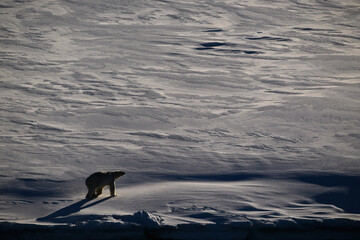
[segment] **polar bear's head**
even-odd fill
[[[124,175],[126,173],[122,171],[113,171],[112,173],[115,179],[116,179]]]

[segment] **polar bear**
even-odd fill
[[[109,186],[111,196],[113,197],[116,196],[115,184],[115,180],[125,174],[125,172],[121,171],[113,171],[109,172],[96,172],[92,174],[87,178],[85,182],[88,190],[88,192],[86,196],[86,199],[90,199],[97,198],[101,193],[102,195],[102,191],[105,186]]]

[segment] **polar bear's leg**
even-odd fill
[[[114,182],[110,183],[109,187],[111,196],[113,197],[116,196],[115,188],[116,190],[115,184],[115,180]]]
[[[88,186],[88,192],[86,196],[87,199],[91,199],[94,198],[95,193],[95,189],[93,188],[89,188]]]
[[[101,195],[104,187],[100,187],[102,188],[97,188],[95,192],[95,196],[97,197],[97,196]]]
[[[94,179],[94,174],[92,175],[86,179],[85,184],[86,182],[86,186],[88,190],[88,192],[86,196],[86,199],[93,199],[94,197],[95,192]]]
[[[91,199],[91,196],[89,191],[86,196],[86,199]]]

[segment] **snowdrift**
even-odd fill
[[[105,192],[99,198],[92,200],[87,199],[60,201],[56,198],[47,197],[47,201],[40,200],[36,197],[32,197],[32,202],[9,201],[4,209],[9,215],[17,218],[11,221],[2,221],[0,225],[1,235],[9,239],[100,239],[249,239],[355,239],[360,236],[359,195],[359,177],[346,175],[292,174],[292,178],[286,175],[281,178],[279,173],[271,177],[258,174],[225,175],[211,176],[214,181],[208,181],[209,175],[188,176],[176,177],[161,182],[118,187],[119,197],[111,197]],[[136,211],[139,207],[147,210]]]
[[[153,215],[145,211],[141,211],[132,215],[84,216],[79,216],[77,224],[67,225],[42,225],[11,223],[0,223],[0,232],[3,239],[27,239],[31,240],[54,239],[139,239],[227,239],[242,239],[246,240],[265,239],[327,239],[357,239],[360,235],[360,221],[355,221],[346,219],[310,220],[282,220],[274,222],[262,221],[252,221],[245,219],[239,222],[234,222],[227,224],[181,224],[174,226],[164,225],[161,218]]]

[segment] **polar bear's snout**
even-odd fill
[[[116,179],[126,174],[124,173],[126,172],[120,171],[116,171],[112,172],[109,173],[112,173],[114,175],[115,179]]]

